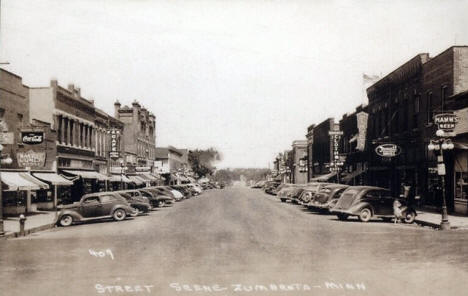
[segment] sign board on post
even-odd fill
[[[434,123],[437,125],[438,129],[443,130],[444,132],[449,134],[453,132],[456,126],[459,121],[459,117],[452,112],[451,113],[447,112],[448,113],[442,113],[434,115]]]

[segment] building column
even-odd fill
[[[60,143],[63,144],[64,144],[65,134],[65,119],[61,114],[60,118],[61,126],[60,133],[59,138],[60,136]]]

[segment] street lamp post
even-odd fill
[[[447,207],[446,202],[446,196],[445,179],[446,171],[444,161],[444,150],[450,150],[454,149],[454,145],[449,138],[444,138],[445,134],[443,130],[439,129],[435,134],[440,138],[431,140],[428,146],[428,150],[433,151],[440,151],[440,155],[437,156],[438,166],[438,174],[441,178],[442,192],[442,203],[441,216],[442,214],[441,220],[440,229],[445,230],[450,229],[450,223],[448,219]]]

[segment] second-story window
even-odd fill
[[[417,128],[418,126],[419,117],[420,107],[420,103],[421,98],[420,95],[415,95],[414,100],[413,117],[413,128]]]
[[[427,123],[431,123],[432,121],[432,115],[433,117],[432,110],[432,92],[427,92],[426,97],[427,97],[426,104],[426,121]]]
[[[442,111],[445,111],[446,107],[447,91],[447,87],[445,84],[443,87],[442,85],[441,92],[441,107]]]
[[[18,126],[21,127],[23,126],[23,114],[19,113],[17,114],[18,122]]]

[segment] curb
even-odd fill
[[[419,220],[417,219],[416,218],[415,223],[422,226],[427,226],[435,229],[440,230],[440,223],[431,222],[423,220]],[[468,226],[456,226],[452,225],[450,228],[450,230],[468,230]]]
[[[28,229],[25,230],[25,236],[37,232],[42,231],[53,228],[55,227],[55,223],[50,223],[52,224],[47,224],[35,227]],[[5,238],[15,238],[22,237],[20,234],[20,232],[8,232],[2,237]]]
[[[417,219],[416,218],[415,223],[422,226],[428,226],[435,229],[440,229],[440,225],[439,223],[435,223],[423,220],[419,220]]]

